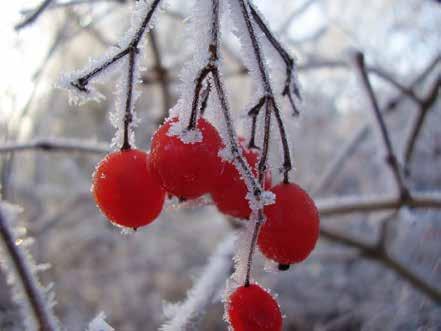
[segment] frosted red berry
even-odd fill
[[[276,195],[276,202],[263,208],[266,216],[266,221],[261,228],[258,239],[258,245],[261,251],[266,257],[275,261],[282,265],[287,265],[300,262],[306,259],[310,254],[315,246],[319,236],[319,214],[314,202],[308,194],[299,186],[293,183],[281,183],[270,189]]]
[[[158,178],[151,171],[148,166],[150,155],[142,151],[135,149],[129,149],[110,153],[99,163],[93,176],[92,192],[98,206],[105,216],[112,222],[121,226],[135,228],[149,224],[160,214],[164,203],[165,195],[165,191],[162,187]]]
[[[248,189],[244,180],[237,169],[232,163],[224,162],[223,170],[221,174],[217,179],[218,184],[215,187],[211,194],[213,200],[219,211],[227,215],[242,219],[249,219],[251,212],[248,201],[245,196],[248,194]],[[258,152],[243,148],[243,155],[251,168],[255,176],[257,176],[257,171],[256,167],[259,156]],[[271,176],[269,171],[265,177],[265,188],[271,187]]]
[[[282,331],[282,316],[278,305],[274,298],[266,291],[258,285],[253,284],[248,286],[242,286],[236,289],[229,297],[227,305],[227,312],[229,323],[234,331]]]
[[[157,130],[152,139],[151,151],[152,157],[151,168],[157,173],[161,180],[163,187],[170,193],[182,199],[193,199],[212,191],[216,178],[220,173],[223,166],[218,153],[223,144],[217,130],[207,121],[201,118],[197,122],[197,128],[202,132],[202,141],[189,143],[184,143],[179,136],[172,136],[168,135],[170,127],[175,120],[169,120]]]

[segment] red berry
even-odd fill
[[[282,330],[282,316],[278,304],[272,296],[258,285],[252,284],[253,285],[239,287],[230,295],[227,306],[228,312],[228,319],[231,326],[234,331],[278,331]]]
[[[251,212],[247,198],[248,190],[244,180],[237,169],[232,163],[224,162],[224,166],[222,174],[217,179],[218,183],[215,187],[211,195],[213,200],[219,211],[227,215],[242,219],[249,219]],[[256,177],[257,173],[256,166],[259,154],[255,151],[243,148],[243,154]],[[265,177],[265,188],[269,188],[271,185],[271,176],[268,171]]]
[[[288,265],[294,263],[300,262],[307,258],[314,248],[319,236],[319,214],[314,202],[306,192],[296,184],[291,183],[287,184],[282,183],[270,189],[276,195],[276,203],[266,206],[264,210],[266,217],[266,221],[263,225],[259,233],[258,244],[261,251],[265,256],[283,265]]]
[[[211,191],[214,185],[216,177],[221,173],[222,163],[218,153],[223,144],[220,137],[216,129],[206,120],[201,118],[197,122],[197,127],[202,133],[202,141],[194,143],[185,143],[177,136],[169,136],[168,132],[171,125],[176,119],[168,121],[157,130],[152,139],[151,153],[152,157],[151,167],[157,173],[161,180],[163,187],[170,193],[183,199],[193,199]]]
[[[162,209],[165,197],[165,192],[160,183],[159,178],[152,173],[148,166],[150,155],[142,151],[135,149],[131,149],[109,153],[99,164],[93,176],[92,192],[98,206],[105,216],[112,222],[121,226],[135,228],[149,224],[159,215]]]

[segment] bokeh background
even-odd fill
[[[370,78],[382,109],[389,109],[385,118],[397,157],[405,169],[405,181],[410,189],[425,192],[439,191],[441,187],[441,107],[439,99],[439,78],[441,74],[441,5],[435,0],[386,0],[356,1],[333,0],[274,1],[255,0],[269,25],[298,62],[303,98],[300,117],[285,116],[294,156],[295,170],[293,177],[319,201],[337,205],[344,197],[382,196],[394,192],[393,178],[384,158],[381,142],[376,136],[370,106],[350,64],[349,57],[354,49],[361,50],[371,71]],[[134,234],[124,236],[99,213],[90,194],[91,173],[104,154],[32,150],[0,154],[1,198],[24,207],[18,224],[35,242],[29,249],[39,263],[51,263],[51,268],[39,274],[43,283],[53,282],[57,298],[56,313],[68,330],[81,330],[100,311],[106,312],[110,325],[120,331],[157,330],[164,320],[163,303],[181,301],[200,275],[201,270],[218,243],[232,231],[232,221],[226,219],[207,201],[182,205],[170,200],[157,221]],[[66,93],[53,87],[62,73],[83,67],[89,57],[101,55],[109,45],[114,45],[128,26],[131,1],[56,1],[32,24],[18,31],[13,27],[40,2],[17,0],[0,3],[0,146],[44,139],[55,141],[65,138],[108,144],[115,133],[109,120],[114,98],[112,81],[99,88],[108,97],[101,103],[91,102],[79,107],[70,106]],[[259,256],[255,268],[255,278],[275,292],[285,315],[284,330],[441,330],[441,306],[385,264],[338,239],[323,235],[317,248],[307,261],[284,272],[265,272],[265,260]],[[388,227],[386,242],[388,252],[436,291],[441,291],[441,213],[439,208],[427,210],[406,208],[379,212],[354,213],[322,218],[322,224],[329,230],[363,243],[374,244],[387,221]],[[169,1],[148,43],[141,97],[135,108],[141,120],[136,133],[137,147],[148,149],[152,134],[179,96],[179,72],[192,55],[192,46],[185,34],[186,19],[191,13],[191,1]],[[225,74],[238,131],[245,132],[249,121],[245,112],[251,95],[249,79],[240,59],[237,39],[226,29],[223,48]],[[0,331],[22,330],[18,309],[11,299],[4,277],[0,275]],[[226,330],[222,303],[218,294],[189,330]],[[405,157],[409,133],[424,110],[424,120],[410,159]],[[434,95],[430,107],[423,108],[416,100],[425,100],[431,91]],[[158,49],[160,62],[153,52]]]

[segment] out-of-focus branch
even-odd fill
[[[8,143],[0,146],[0,153],[20,152],[34,150],[39,150],[47,152],[79,152],[96,154],[99,153],[106,153],[110,151],[108,145],[103,143],[94,143],[88,142],[81,140],[67,139],[63,138],[58,138],[54,139],[36,139],[32,141],[28,142],[20,143]]]
[[[366,67],[364,61],[364,55],[360,52],[356,52],[353,57],[353,60],[358,77],[369,100],[373,111],[375,115],[375,119],[378,125],[377,127],[386,151],[386,161],[392,171],[400,195],[406,199],[409,194],[408,190],[404,182],[399,164],[392,145],[386,125],[375,94],[369,80]]]
[[[171,106],[171,96],[169,86],[168,73],[167,69],[163,66],[161,53],[159,45],[157,41],[156,35],[155,31],[150,31],[149,37],[155,63],[154,70],[156,73],[156,78],[160,85],[162,96],[163,109],[162,114],[158,120],[158,123],[162,123],[165,117],[166,117]]]
[[[358,249],[362,256],[375,261],[392,270],[401,277],[412,285],[412,286],[426,295],[436,302],[441,304],[441,291],[437,288],[432,286],[426,281],[419,276],[389,254],[384,246],[377,244],[369,244],[347,235],[329,230],[322,226],[321,227],[320,234],[322,238],[351,247]]]
[[[286,21],[282,24],[278,30],[278,33],[282,33],[286,31],[288,29],[295,19],[302,15],[313,5],[320,0],[310,0],[305,2],[301,5],[301,6],[291,13]]]
[[[429,90],[426,97],[422,99],[419,108],[419,112],[414,121],[409,134],[406,145],[404,154],[405,168],[406,172],[409,173],[410,164],[417,140],[420,134],[425,120],[429,112],[432,107],[437,101],[441,84],[441,72]]]
[[[25,295],[29,301],[35,320],[39,326],[39,331],[55,331],[59,329],[55,323],[55,319],[47,308],[44,297],[41,290],[37,284],[22,252],[16,244],[15,239],[1,206],[0,207],[0,238],[3,242],[6,250],[13,264],[18,279],[21,283]]]
[[[41,14],[50,6],[53,0],[44,0],[36,8],[32,13],[21,22],[16,25],[14,29],[18,31],[26,26],[31,24],[36,21]]]
[[[441,209],[441,194],[437,192],[433,193],[412,192],[410,196],[406,198],[398,197],[395,195],[379,195],[363,197],[357,196],[337,199],[320,199],[316,201],[321,217],[326,217],[361,212],[373,212],[398,209],[405,206],[413,208],[428,208]]]
[[[370,128],[369,124],[365,124],[351,136],[347,143],[330,163],[321,176],[315,183],[311,191],[314,194],[318,193],[325,187],[329,185],[332,180],[336,177],[338,171],[342,169],[345,162],[353,153],[361,142],[362,142],[369,132]],[[411,83],[407,89],[411,90],[415,89],[436,67],[441,60],[441,56],[437,56],[426,67]],[[395,111],[403,100],[405,100],[406,93],[400,93],[388,101],[382,111],[385,114]]]

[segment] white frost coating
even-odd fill
[[[208,263],[204,268],[201,275],[192,289],[188,292],[186,301],[181,304],[174,304],[165,306],[165,313],[169,316],[170,320],[163,325],[160,329],[162,331],[177,331],[186,330],[189,324],[204,310],[207,305],[211,303],[212,298],[217,292],[218,288],[222,285],[228,274],[231,266],[231,257],[236,237],[235,235],[230,235],[217,247],[214,253],[210,258]]]
[[[123,60],[123,67],[125,68],[116,83],[115,96],[115,110],[110,115],[111,124],[117,129],[114,137],[112,140],[112,147],[119,148],[123,145],[124,135],[124,123],[126,115],[126,109],[127,95],[130,85],[127,72],[129,67],[129,63],[128,58]],[[132,91],[132,97],[130,106],[130,111],[132,119],[128,129],[129,135],[129,142],[132,147],[134,147],[135,141],[134,129],[137,125],[139,121],[134,110],[135,110],[135,101],[140,97],[140,92],[137,88],[137,83],[140,78],[140,69],[138,65],[139,60],[135,59],[134,73]]]
[[[42,298],[44,303],[44,309],[51,325],[54,330],[59,330],[59,323],[53,313],[53,307],[56,303],[52,282],[44,288],[40,283],[36,275],[39,271],[48,269],[48,265],[46,264],[40,266],[36,264],[33,258],[26,249],[32,241],[26,239],[18,238],[16,234],[24,231],[14,230],[14,224],[18,214],[22,209],[0,200],[0,213],[5,229],[15,240],[17,247],[17,253],[26,269],[26,273],[30,276],[32,282],[31,286],[34,287]],[[33,331],[38,330],[38,326],[29,299],[18,274],[15,268],[15,264],[10,257],[9,253],[2,240],[0,240],[0,268],[5,274],[7,283],[11,288],[11,297],[19,307],[23,319],[22,323],[25,330]]]
[[[245,21],[242,14],[242,10],[238,0],[228,0],[229,8],[229,15],[234,26],[234,31],[233,31],[240,41],[241,47],[241,57],[245,66],[249,71],[250,76],[253,83],[252,90],[255,91],[255,97],[251,99],[257,100],[265,94],[262,84],[262,78],[252,44]],[[252,19],[251,22],[257,39],[260,45],[262,45],[264,37],[258,27]],[[266,72],[267,76],[270,77],[268,72]]]
[[[179,136],[180,140],[185,143],[188,144],[192,144],[200,142],[202,142],[203,138],[203,135],[201,131],[197,128],[193,130],[183,130],[181,124],[178,122],[174,122],[170,127],[167,133],[167,136]]]
[[[91,78],[86,86],[87,91],[81,91],[72,84],[72,83],[94,71],[107,63],[110,63],[113,59],[126,50],[134,39],[142,24],[151,8],[152,1],[136,1],[132,10],[131,23],[129,29],[120,40],[117,47],[112,47],[107,50],[104,55],[96,59],[90,59],[88,65],[82,69],[69,74],[64,74],[57,85],[61,88],[67,89],[69,93],[69,99],[71,103],[80,104],[91,100],[100,101],[105,97],[96,89],[96,83],[104,83],[117,74],[119,75],[115,93],[117,95],[115,111],[111,117],[113,125],[117,128],[117,132],[112,142],[112,146],[120,147],[122,143],[125,106],[128,93],[128,88],[130,85],[128,81],[129,61],[130,53],[126,54],[115,62],[105,68]],[[141,78],[140,73],[145,69],[140,66],[141,61],[140,56],[136,54],[135,59],[133,82],[133,92],[130,107],[130,111],[133,117],[133,120],[129,128],[129,141],[132,146],[134,142],[134,135],[133,130],[137,122],[134,113],[134,108],[136,101],[140,95],[140,91],[136,90]],[[145,37],[146,33],[152,28],[157,19],[159,9],[156,10],[149,23],[146,27],[137,45],[139,54],[143,54],[143,49],[146,42]]]
[[[86,331],[115,331],[115,329],[110,326],[105,320],[106,316],[102,311],[101,313],[96,316],[90,323]]]
[[[195,142],[190,138],[201,139],[197,134],[193,137],[184,135],[190,119],[192,103],[195,91],[195,80],[198,76],[201,69],[208,64],[210,56],[208,49],[210,42],[210,31],[212,12],[212,2],[205,0],[195,0],[192,9],[192,15],[185,21],[186,25],[186,36],[189,44],[194,45],[194,50],[192,58],[184,65],[180,75],[181,84],[180,88],[181,94],[177,103],[170,111],[170,117],[178,117],[178,120],[170,134],[179,136],[183,142],[188,143]]]
[[[244,223],[246,223],[243,229],[240,230],[239,236],[236,242],[234,250],[236,253],[233,258],[235,265],[235,272],[233,273],[228,281],[224,295],[224,301],[228,298],[231,293],[238,287],[243,285],[246,277],[247,269],[247,265],[252,239],[255,226],[255,221],[250,220]]]

